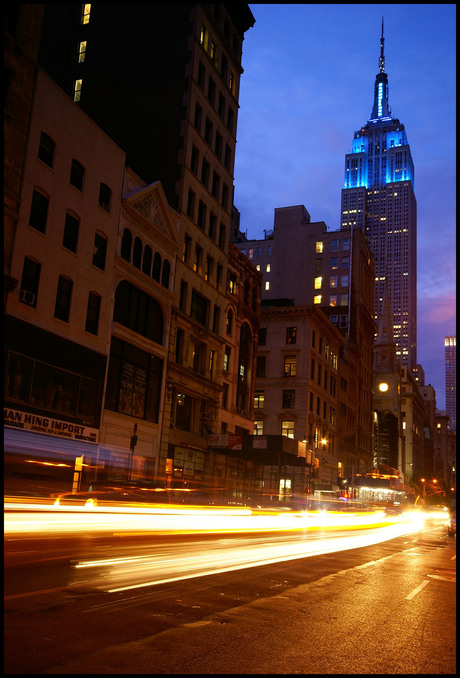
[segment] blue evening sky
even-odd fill
[[[380,49],[381,21],[384,16],[385,67],[389,80],[389,101],[392,112],[405,126],[415,168],[415,190],[418,214],[418,361],[425,370],[425,383],[434,385],[438,409],[445,409],[444,336],[456,334],[455,292],[456,288],[455,225],[456,147],[456,5],[450,4],[249,4],[257,23],[246,32],[244,40],[235,168],[235,205],[240,212],[240,228],[251,239],[264,238],[264,230],[273,229],[274,208],[304,204],[314,221],[324,221],[330,231],[340,228],[340,209],[346,153],[351,150],[353,135],[370,117]]]

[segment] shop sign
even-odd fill
[[[242,436],[234,434],[214,434],[208,436],[208,445],[211,447],[216,447],[228,449],[238,450],[242,450]]]
[[[35,431],[67,438],[97,443],[99,433],[98,429],[91,428],[63,420],[16,410],[4,408],[4,425],[21,429]]]

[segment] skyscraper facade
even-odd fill
[[[449,418],[448,425],[448,429],[451,431],[456,432],[456,336],[445,336],[445,382],[446,404],[446,412]]]
[[[404,125],[398,119],[393,117],[389,106],[388,77],[385,68],[383,21],[380,45],[379,70],[375,80],[374,101],[370,119],[359,131],[355,132],[351,151],[345,155],[345,182],[342,190],[341,213],[341,229],[359,228],[364,231],[375,259],[375,313],[377,317],[381,310],[386,285],[388,289],[397,359],[411,369],[416,365],[417,323],[417,286],[416,234],[417,216],[414,189],[414,167]]]

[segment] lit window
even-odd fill
[[[207,30],[206,26],[203,24],[201,25],[200,36],[200,43],[206,50],[207,48]]]
[[[82,5],[81,24],[88,24],[90,20],[90,18],[91,4],[84,4]]]
[[[322,296],[320,295],[315,295],[314,298],[314,304],[321,304]]]
[[[210,55],[211,59],[215,64],[217,57],[217,47],[215,42],[213,41],[215,40],[211,40],[211,46]]]
[[[329,305],[332,306],[336,306],[337,304],[337,295],[330,295],[329,300]]]
[[[316,253],[322,253],[323,251],[323,242],[321,241],[316,241]]]
[[[315,277],[314,282],[314,288],[317,289],[321,289],[322,283],[322,278],[320,275],[319,277]]]
[[[259,409],[264,407],[264,391],[255,391],[254,398],[254,409]]]
[[[74,102],[80,101],[81,97],[82,81],[82,79],[79,79],[74,82],[73,97]]]
[[[254,255],[254,251],[251,247],[248,252],[248,257],[249,259],[253,259]]]
[[[266,267],[266,271],[267,273],[270,272],[271,268],[270,264],[267,264]]]
[[[253,435],[263,435],[263,421],[256,421],[255,420],[254,425]]]
[[[290,355],[291,356],[284,356],[284,376],[288,376],[292,377],[296,376],[296,368],[297,358],[294,354],[294,356]]]
[[[82,63],[85,61],[86,49],[87,42],[83,41],[79,43],[78,48],[78,63]]]
[[[337,283],[338,279],[337,276],[330,276],[330,286],[331,288],[335,288],[337,287]]]
[[[265,283],[265,289],[267,292],[270,288],[270,283],[271,282],[267,281]]]
[[[261,269],[261,268],[260,264],[258,264],[257,263],[256,268],[259,272]]]
[[[282,421],[281,424],[281,434],[289,438],[294,438],[294,422],[292,421]]]

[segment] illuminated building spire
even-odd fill
[[[370,120],[375,121],[382,119],[388,120],[391,119],[391,110],[388,101],[388,76],[385,72],[384,39],[384,22],[382,16],[382,29],[380,43],[379,72],[376,77],[374,89],[374,103]]]
[[[385,71],[385,67],[384,46],[384,19],[382,15],[382,30],[380,43],[381,49],[379,60],[379,67],[380,73],[384,73]]]

